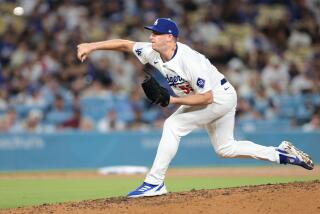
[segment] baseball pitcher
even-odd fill
[[[159,18],[152,25],[144,27],[151,31],[150,42],[135,42],[127,40],[118,39],[99,42],[78,44],[77,57],[83,62],[93,50],[112,50],[132,53],[144,64],[148,63],[158,69],[166,79],[168,83],[177,96],[171,96],[150,76],[142,83],[142,87],[147,97],[154,103],[165,107],[170,104],[177,104],[181,105],[164,123],[162,135],[154,162],[142,185],[128,194],[128,197],[139,197],[161,195],[167,193],[164,181],[167,169],[178,149],[181,137],[185,136],[195,129],[203,126],[210,136],[211,142],[217,154],[226,158],[251,158],[270,161],[281,164],[291,164],[300,166],[309,170],[313,169],[313,162],[307,154],[293,146],[290,142],[284,141],[277,147],[267,147],[248,141],[238,141],[234,139],[234,127],[237,96],[235,89],[228,81],[206,57],[183,43],[178,42],[179,30],[176,24],[173,20],[165,18]]]

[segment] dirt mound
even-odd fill
[[[244,213],[306,213],[311,214],[316,213],[320,213],[320,180],[316,180],[309,182],[298,182],[283,184],[272,184],[221,189],[209,190],[193,190],[188,192],[172,193],[162,196],[146,198],[129,199],[124,197],[120,197],[104,199],[46,205],[5,210],[0,213],[57,213],[61,214],[66,213],[162,213],[217,213],[221,214],[226,213],[235,213],[239,214]]]

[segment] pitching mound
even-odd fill
[[[7,213],[57,213],[61,214],[66,213],[161,213],[220,213],[218,214],[229,213],[245,214],[252,213],[306,213],[311,214],[316,213],[320,213],[320,180],[316,180],[311,182],[298,182],[285,184],[250,186],[235,188],[208,190],[195,190],[187,192],[176,193],[172,193],[162,196],[146,198],[129,199],[124,197],[113,198],[67,203],[63,203],[52,205],[45,205],[15,209],[3,210]]]

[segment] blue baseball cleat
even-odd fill
[[[138,197],[155,196],[166,194],[167,192],[165,185],[163,182],[161,184],[157,185],[155,185],[144,182],[142,185],[135,190],[129,193],[128,193],[127,197],[135,198]]]
[[[280,164],[287,164],[298,165],[306,169],[311,170],[314,168],[314,165],[312,160],[310,156],[302,151],[293,146],[290,142],[284,141],[277,147],[279,148],[275,149],[279,152],[280,162]]]

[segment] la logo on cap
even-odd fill
[[[144,27],[144,28],[160,34],[171,34],[176,37],[178,37],[179,33],[179,30],[176,24],[169,18],[159,18],[155,20],[153,25],[147,26]]]

